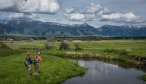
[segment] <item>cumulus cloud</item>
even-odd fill
[[[16,5],[16,9],[20,12],[36,12],[40,10],[40,6],[39,8],[40,3],[39,0],[26,0],[28,1],[23,0],[19,0]]]
[[[136,16],[133,12],[129,12],[127,13],[112,13],[108,15],[103,15],[100,17],[104,20],[111,21],[121,21],[130,22],[138,19],[140,17]]]
[[[127,20],[128,21],[135,20],[139,18],[140,17],[136,16],[133,12],[128,12],[130,13],[127,13],[123,15]]]
[[[118,12],[114,12],[105,7],[100,5],[101,4],[95,3],[89,3],[86,7],[81,9],[75,8],[67,8],[63,9],[64,14],[67,19],[65,20],[69,20],[71,22],[82,22],[86,21],[90,22],[97,21],[104,21],[121,22],[126,22],[124,23],[138,21],[140,22],[140,18],[133,13],[134,12],[121,13],[117,11]],[[41,13],[55,13],[59,10],[61,6],[60,5],[59,0],[0,0],[0,11],[7,12],[7,11],[12,12],[16,12],[15,14],[11,14],[7,17],[12,18],[21,18],[23,17],[37,19],[35,18],[43,17],[43,15],[41,15],[38,17],[34,14]],[[62,11],[61,14],[59,11],[59,13],[55,15],[59,15],[59,17],[64,17],[60,15],[62,15]],[[46,19],[47,16],[45,16],[45,19],[47,22],[47,19],[51,19],[49,18]],[[58,18],[57,16],[56,18]]]
[[[105,8],[104,8],[98,12],[98,15],[111,14],[112,13],[109,9]]]
[[[100,5],[101,4],[90,3],[87,7],[87,13],[94,14],[96,13],[100,15],[103,14],[109,13],[110,12],[107,8]]]
[[[86,18],[88,19],[86,20],[91,19],[89,20],[97,18],[99,21],[101,18],[101,21],[106,21],[121,22],[133,22],[138,21],[139,17],[137,16],[132,12],[123,13],[117,12],[113,12],[108,9],[109,8],[104,7],[99,4],[94,3],[90,3],[87,7],[87,11],[84,13]]]
[[[60,8],[60,4],[59,4],[58,0],[4,0],[6,1],[2,0],[0,2],[0,10],[4,10],[9,8],[13,8],[14,9],[18,12],[27,12],[32,13],[32,12],[47,13],[53,13],[57,12]],[[12,11],[14,10],[9,10]]]
[[[90,3],[88,7],[87,5],[87,13],[96,13],[102,9],[102,6],[100,4]]]
[[[78,10],[73,8],[69,8],[65,9],[65,17],[66,15],[69,20],[78,21],[86,21],[84,20],[88,21],[92,21],[97,17],[98,17],[103,14],[108,14],[109,12],[110,11],[106,8],[101,6],[100,4],[90,3],[86,8],[85,7],[86,11]]]
[[[73,13],[69,14],[65,14],[65,15],[69,20],[76,21],[80,21],[84,19],[85,19],[85,15],[81,13]]]
[[[133,22],[139,19],[138,15],[137,17],[133,12],[122,13],[118,12],[113,12],[108,9],[109,8],[104,7],[99,4],[94,3],[90,3],[87,7],[87,11],[84,13],[86,18],[92,20],[90,19],[98,18],[96,19],[101,19],[101,21],[107,21],[122,22]]]

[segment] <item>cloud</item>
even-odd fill
[[[39,12],[37,13],[53,13],[57,12],[60,8],[60,5],[58,0],[4,0],[6,1],[2,0],[0,2],[0,10],[7,11],[9,10],[4,10],[6,9],[10,9],[9,11],[13,11],[20,12],[24,13],[23,12],[33,13],[37,12],[35,13]],[[10,10],[13,8],[15,10]]]
[[[101,15],[105,14],[109,14],[109,10],[106,8],[101,6],[100,4],[91,3],[85,8],[85,12],[84,10],[83,12],[84,8],[83,10],[73,9],[75,8],[69,8],[65,9],[65,15],[69,20],[76,21],[91,21],[95,20],[95,18],[99,17]]]
[[[73,13],[75,10],[74,8],[66,8],[65,11],[67,14]]]
[[[101,14],[105,14],[110,12],[107,8],[100,5],[101,4],[90,3],[87,7],[87,11],[86,12],[91,14],[95,14],[96,13],[100,15]]]
[[[107,21],[113,21],[116,22],[114,21],[121,22],[131,22],[136,20],[140,17],[136,16],[133,12],[129,12],[127,13],[112,13],[108,15],[101,15],[101,19]]]
[[[117,11],[113,11],[97,3],[90,3],[86,6],[81,8],[82,7],[76,8],[78,7],[70,8],[66,8],[61,10],[66,10],[58,12],[60,8],[61,9],[61,3],[60,5],[59,0],[0,0],[0,12],[15,12],[15,14],[13,13],[8,15],[8,16],[4,14],[3,15],[1,14],[0,18],[26,18],[39,19],[43,17],[44,21],[46,20],[46,21],[50,20],[50,17],[55,19],[58,18],[62,18],[67,21],[72,22],[92,22],[96,22],[101,21],[99,22],[104,23],[104,21],[117,23],[121,22],[126,23],[132,23],[137,22],[141,23],[143,22],[141,18],[133,13],[134,12],[121,13]],[[54,16],[53,17],[51,16],[52,14],[49,17],[48,13],[53,13]],[[66,18],[63,17],[64,14]],[[58,13],[56,14],[54,15],[54,13]],[[38,15],[39,14],[41,15]]]
[[[133,12],[122,13],[118,12],[113,12],[108,9],[109,8],[104,7],[99,4],[94,3],[90,3],[87,7],[87,9],[85,10],[87,10],[84,14],[87,20],[91,21],[95,19],[96,18],[98,19],[96,20],[104,21],[108,21],[119,22],[123,22],[128,23],[126,22],[130,23],[133,22],[137,22],[139,18],[140,17],[136,16]]]
[[[124,16],[127,20],[128,21],[137,20],[139,17],[134,14],[133,12],[128,12],[130,13],[123,14],[123,18]]]
[[[14,6],[16,1],[17,0],[0,0],[0,10],[9,8]]]
[[[100,4],[90,3],[88,7],[87,5],[87,13],[95,13],[99,12],[102,8],[102,6]]]
[[[91,21],[95,20],[96,17],[98,17],[103,14],[108,14],[109,12],[110,11],[106,8],[101,6],[100,4],[91,3],[85,8],[85,12],[84,10],[83,12],[84,9],[82,10],[77,9],[73,8],[66,8],[65,11],[65,15],[69,20],[76,21]]]
[[[109,9],[105,8],[101,8],[103,9],[99,11],[98,14],[98,15],[111,14],[112,13]]]
[[[25,16],[23,13],[13,13],[9,15],[8,16],[9,19],[17,18],[21,18]]]
[[[69,20],[74,21],[81,21],[85,19],[85,15],[81,13],[72,13],[70,14],[65,14],[65,15]]]
[[[86,20],[91,21],[96,18],[95,14],[84,14],[86,19]]]
[[[13,12],[9,12],[7,15],[7,19],[19,19],[17,18],[22,19],[32,19],[37,20],[38,18],[38,16],[37,15],[33,13],[29,14],[19,13]]]

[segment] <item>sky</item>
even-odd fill
[[[104,25],[137,25],[139,26],[146,25],[146,0],[0,0],[0,20],[4,20],[9,19],[26,18],[43,21],[44,22],[55,22],[65,24],[80,24],[87,23],[95,27],[98,27]]]

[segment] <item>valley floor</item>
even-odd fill
[[[59,47],[61,42],[53,42],[53,48],[49,50],[44,50],[44,46],[46,42],[47,41],[42,40],[38,40],[38,41],[29,42],[25,41],[4,42],[3,43],[5,44],[13,50],[19,52],[18,54],[14,54],[18,52],[15,52],[11,55],[12,52],[7,53],[7,51],[12,51],[8,49],[5,49],[1,48],[0,51],[2,53],[0,57],[0,64],[1,62],[0,69],[0,83],[3,84],[10,84],[8,83],[15,84],[25,84],[29,83],[36,84],[44,84],[48,83],[50,84],[59,83],[69,77],[80,74],[84,73],[85,69],[79,66],[73,62],[71,60],[62,58],[63,57],[82,57],[89,57],[89,58],[94,56],[99,57],[111,59],[116,58],[128,61],[136,61],[132,59],[135,57],[139,57],[144,58],[146,57],[146,40],[111,40],[91,41],[77,41],[79,40],[73,41],[64,41],[69,44],[69,50],[59,50]],[[40,74],[37,76],[33,75],[29,78],[26,77],[26,70],[24,64],[25,56],[27,51],[34,53],[32,52],[37,49],[38,49],[42,51],[42,56],[44,60],[44,61],[40,63]],[[80,50],[75,50],[76,48],[75,44],[76,45],[77,43],[80,48]],[[34,55],[31,57],[34,58]],[[143,78],[145,79],[145,75]]]

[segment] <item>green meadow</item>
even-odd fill
[[[43,62],[39,63],[40,70],[39,75],[32,75],[29,77],[27,77],[26,73],[26,69],[24,65],[24,61],[26,57],[26,55],[25,51],[18,51],[16,47],[18,47],[19,45],[19,43],[13,43],[15,44],[10,44],[11,48],[6,47],[6,46],[0,48],[4,48],[0,50],[0,53],[3,53],[0,56],[0,84],[35,84],[56,84],[60,83],[66,79],[73,76],[81,74],[83,74],[85,70],[83,67],[81,67],[73,62],[72,60],[65,59],[57,57],[45,53],[42,53],[42,57],[44,60]],[[39,44],[35,46],[31,44],[34,44],[32,43],[31,42],[29,46],[26,42],[27,46],[28,49],[28,46],[31,50],[28,51],[33,53],[31,57],[34,58],[33,50],[31,48],[34,46],[35,48],[39,46]],[[21,47],[26,46],[24,41],[21,45],[21,42],[20,45]],[[38,41],[37,43],[39,43]],[[8,44],[9,46],[9,43]],[[12,48],[14,49],[11,49]]]
[[[60,47],[61,42],[53,42],[53,48],[47,51],[48,54],[54,54],[62,52],[67,53],[84,54],[96,54],[98,56],[107,56],[109,57],[120,56],[120,53],[116,53],[116,52],[120,52],[120,49],[122,52],[122,50],[126,52],[129,55],[133,55],[137,56],[146,57],[146,40],[109,40],[93,41],[80,41],[77,40],[73,41],[64,41],[69,44],[69,48],[68,50],[62,51],[59,50],[59,45]],[[40,41],[35,41],[31,42],[23,41],[14,42],[13,44],[9,43],[6,43],[6,45],[7,45],[11,48],[16,49],[31,50],[36,49],[40,49],[44,48],[44,45],[46,41],[42,40],[38,40]],[[82,50],[76,51],[75,50],[75,44],[78,44],[81,49],[82,47]]]
[[[71,60],[64,57],[76,56],[74,57],[82,57],[87,56],[89,57],[94,55],[99,57],[110,58],[120,58],[125,60],[129,57],[131,56],[135,56],[146,57],[146,40],[110,40],[90,41],[81,41],[77,40],[71,41],[64,41],[69,44],[69,49],[67,50],[59,50],[59,45],[60,47],[61,42],[56,42],[58,41],[53,42],[53,48],[49,50],[45,49],[44,49],[46,41],[44,40],[36,40],[31,42],[25,41],[3,42],[5,45],[1,44],[0,49],[0,54],[1,52],[0,59],[0,84],[26,84],[30,83],[35,84],[53,84],[60,83],[70,77],[77,75],[82,74],[85,72],[85,68],[81,67],[75,63]],[[42,57],[44,60],[43,62],[39,63],[40,67],[40,71],[39,75],[32,75],[29,77],[26,76],[26,69],[24,65],[24,61],[26,56],[26,52],[32,52],[32,56],[30,57],[34,58],[34,50],[35,50],[38,49],[42,51]],[[76,48],[76,43],[81,49],[79,50],[75,50]],[[145,79],[145,76],[142,77]]]

